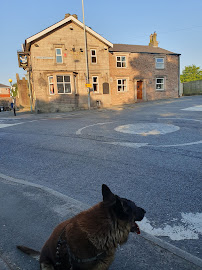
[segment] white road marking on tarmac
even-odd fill
[[[193,121],[202,122],[202,120],[195,119],[181,118],[171,118],[165,117],[167,118],[157,118],[161,120],[163,119],[164,120],[168,119],[169,120],[178,120],[189,121]]]
[[[134,148],[138,148],[146,146],[148,146],[148,143],[136,143],[122,142],[103,142],[105,143],[115,145],[121,146]]]
[[[178,144],[168,145],[149,145],[147,146],[158,147],[177,147],[188,146],[192,145],[201,144],[202,142],[202,140],[199,141],[187,143]]]
[[[180,110],[191,111],[202,111],[202,105],[198,105],[196,106],[190,107],[183,109]]]
[[[143,135],[141,136],[156,135],[162,135],[173,132],[177,131],[181,128],[179,127],[171,124],[153,123],[139,123],[135,124],[131,124],[119,126],[115,128],[115,131],[125,133]]]
[[[8,124],[0,124],[0,128],[4,128],[16,125],[23,124],[23,122],[19,122],[21,123]]]
[[[86,126],[77,130],[76,133],[76,135],[81,135],[82,131],[87,128],[90,127],[98,125],[103,125],[111,123],[114,123],[112,122],[105,122],[103,123],[98,123]]]
[[[202,235],[202,213],[181,213],[181,220],[175,220],[176,223],[177,221],[179,225],[172,225],[165,224],[164,227],[158,228],[154,228],[151,224],[149,220],[145,217],[144,218],[140,223],[140,228],[144,231],[154,236],[166,236],[175,241],[184,240],[199,239],[199,236]]]

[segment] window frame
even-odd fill
[[[57,90],[58,94],[62,95],[63,94],[72,94],[72,89],[71,80],[71,76],[72,75],[68,74],[63,75],[59,74],[60,75],[56,75]],[[58,84],[62,84],[63,86],[64,92],[62,93],[61,94],[58,90]],[[65,85],[68,84],[70,85],[70,88],[71,92],[66,93],[65,90]],[[69,82],[65,82],[64,77],[67,76],[68,76],[70,80]],[[63,77],[63,81],[62,82],[58,82],[57,78],[59,77]]]
[[[92,76],[92,84],[93,90],[95,93],[99,93],[99,77],[97,76]],[[95,92],[94,88],[94,85],[97,85],[97,89]],[[93,78],[97,78],[97,82],[95,82],[94,83]]]
[[[127,92],[128,89],[127,84],[127,79],[125,78],[119,78],[118,80],[117,78],[117,92],[120,92],[118,93],[123,92]],[[118,81],[121,80],[121,84],[120,85]],[[119,90],[119,86],[121,86],[121,90]],[[125,86],[123,82],[124,81],[126,82]],[[127,90],[124,90],[124,86],[126,89]]]
[[[117,68],[126,68],[127,66],[127,61],[126,56],[122,55],[120,56],[118,56],[120,55],[116,56],[116,66]],[[125,59],[125,61],[124,61],[120,58],[124,57]],[[119,67],[118,64],[119,63],[121,63],[121,66]],[[120,59],[119,61],[117,58],[119,57]],[[125,66],[123,66],[123,63],[125,63]]]
[[[59,64],[63,64],[63,59],[62,52],[62,48],[55,48],[55,49],[56,63]],[[57,57],[59,57],[60,56],[62,61],[60,62],[57,61]],[[60,50],[61,54],[59,54],[58,55],[57,50]]]
[[[156,77],[155,83],[155,87],[156,91],[165,91],[165,78],[163,77]],[[157,83],[157,80],[159,79],[163,80],[163,83]],[[157,88],[157,85],[163,85],[163,88],[159,88],[161,89]]]
[[[158,69],[164,69],[165,67],[165,62],[164,57],[156,57],[155,60],[155,68]],[[156,61],[160,59],[164,61],[161,63],[159,63]],[[158,66],[158,65],[162,65],[163,66]]]
[[[92,49],[90,50],[91,52],[91,64],[97,64],[97,54],[96,49]],[[93,62],[92,59],[95,58],[96,62]],[[95,51],[95,55],[92,54],[93,51]]]
[[[49,95],[54,95],[55,93],[55,87],[53,77],[53,75],[49,76],[48,77],[49,91]],[[53,93],[51,93],[51,85],[53,85]],[[52,82],[50,82],[50,78],[52,78]]]

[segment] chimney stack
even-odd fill
[[[72,14],[69,13],[65,14],[65,19],[69,17],[69,16],[73,16],[74,18],[78,19],[78,16],[76,14],[70,15]]]
[[[150,36],[150,41],[149,46],[156,47],[158,47],[157,34],[155,31],[153,35],[152,33]]]

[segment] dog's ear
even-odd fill
[[[103,184],[102,187],[102,191],[103,201],[105,202],[109,201],[108,202],[110,201],[111,202],[115,201],[115,196],[111,191],[107,185]]]

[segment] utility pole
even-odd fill
[[[85,24],[84,9],[84,5],[83,0],[82,1],[82,5],[83,17],[84,33],[85,50],[86,68],[86,84],[89,84],[89,73],[88,58],[87,43],[86,28]],[[87,88],[88,94],[88,109],[90,109],[90,89],[89,87]]]

